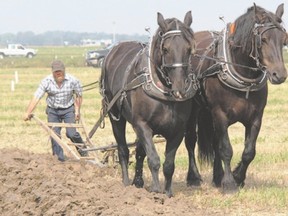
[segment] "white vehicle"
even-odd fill
[[[15,56],[23,56],[29,58],[31,58],[35,56],[36,54],[36,50],[28,48],[25,48],[23,45],[19,44],[8,44],[7,48],[1,49],[0,50],[0,59],[3,59],[4,57]]]

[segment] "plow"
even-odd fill
[[[88,133],[87,127],[83,118],[81,118],[79,122],[75,123],[57,123],[45,122],[33,114],[32,119],[47,132],[48,135],[56,141],[63,148],[64,152],[75,160],[83,161],[87,161],[97,165],[98,166],[112,165],[116,165],[118,162],[117,144],[115,143],[103,146],[98,146],[91,140],[92,136],[95,132],[95,126],[92,130],[93,132]],[[52,129],[55,127],[60,127],[65,128],[72,127],[77,129],[80,134],[81,132],[84,143],[74,143],[67,139],[61,137]],[[89,156],[84,157],[79,154],[76,147],[80,148],[83,152],[89,152]],[[128,148],[134,148],[137,144],[137,140],[134,142],[127,143]],[[154,141],[154,143],[162,143],[166,139],[157,137]],[[135,153],[134,149],[129,156],[132,157]]]

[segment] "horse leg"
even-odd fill
[[[177,136],[175,136],[171,139],[167,139],[167,141],[165,153],[165,160],[163,164],[163,171],[165,178],[165,192],[166,194],[169,198],[173,196],[171,185],[172,185],[172,177],[174,173],[175,167],[175,156],[178,148],[183,138],[183,133],[179,132]]]
[[[202,180],[196,164],[195,155],[195,147],[197,139],[196,130],[196,119],[197,113],[193,111],[192,111],[191,115],[188,121],[185,136],[185,145],[188,153],[189,163],[188,171],[186,180],[187,182],[187,186],[200,186]]]
[[[260,120],[255,122],[252,126],[246,127],[245,132],[245,146],[244,150],[242,154],[242,158],[241,160],[233,172],[233,175],[235,180],[240,187],[243,187],[245,184],[246,173],[249,165],[254,158],[256,153],[256,142],[261,126],[261,118]]]
[[[136,132],[139,139],[139,142],[142,143],[144,148],[147,155],[147,160],[148,166],[152,175],[152,182],[151,191],[153,192],[157,192],[157,193],[161,192],[160,188],[159,175],[160,163],[160,159],[158,155],[152,139],[153,136],[152,131],[147,125],[144,121],[144,123],[138,122],[137,124],[133,124],[136,126],[134,128]]]
[[[228,132],[228,125],[227,127],[225,123],[218,123],[222,121],[219,121],[215,120],[215,127],[216,133],[219,137],[216,138],[218,142],[219,147],[218,149],[220,158],[223,162],[224,166],[224,175],[221,182],[221,185],[224,193],[231,192],[235,192],[237,189],[237,185],[232,174],[231,167],[231,161],[233,154],[233,150],[229,139]],[[213,166],[220,167],[220,165],[216,163],[221,162],[218,160],[216,160]]]
[[[224,172],[223,168],[222,163],[219,152],[219,145],[217,141],[215,140],[213,143],[214,152],[215,158],[214,156],[213,171],[213,182],[216,188],[217,187],[221,187],[221,182],[223,178],[224,174]]]
[[[143,147],[143,145],[144,144],[140,143],[139,138],[136,142],[136,157],[135,155],[136,160],[135,173],[134,177],[133,182],[132,184],[136,186],[138,188],[142,188],[144,186],[143,173],[143,163],[146,156],[146,153]]]
[[[122,172],[122,180],[124,185],[126,186],[130,185],[128,171],[129,154],[129,150],[127,145],[125,133],[126,127],[126,120],[122,117],[117,121],[116,121],[111,118],[111,122],[114,136],[116,140],[117,144],[117,148],[118,152],[119,162],[121,166]]]

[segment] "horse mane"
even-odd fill
[[[282,23],[282,19],[274,14],[275,13],[270,12],[259,6],[256,6],[256,16],[255,13],[255,7],[253,6],[249,8],[248,8],[246,13],[242,15],[235,20],[236,31],[235,32],[230,38],[236,46],[232,46],[234,49],[240,45],[242,45],[242,52],[250,52],[252,48],[252,43],[251,43],[253,35],[253,31],[255,24],[255,23],[262,24],[271,22],[279,28],[282,28],[281,23]]]

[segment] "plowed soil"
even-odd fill
[[[193,206],[188,196],[179,195],[172,198],[167,198],[165,194],[158,194],[149,192],[149,188],[138,189],[133,186],[123,187],[121,179],[121,175],[119,167],[105,167],[100,168],[90,163],[70,160],[64,162],[59,162],[56,158],[49,154],[36,154],[16,149],[1,149],[0,154],[0,214],[3,215],[134,215],[195,215],[204,215],[210,212]],[[178,186],[178,190],[188,191],[184,181]]]

